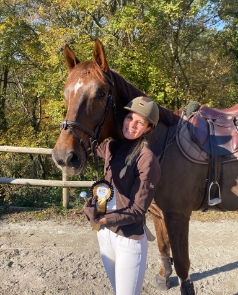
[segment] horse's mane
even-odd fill
[[[137,96],[146,95],[145,93],[137,88],[131,83],[126,80],[121,76],[113,69],[111,69],[113,76],[114,83],[117,84],[120,90],[120,99],[124,99],[124,105]],[[169,126],[177,122],[178,122],[179,118],[178,114],[175,113],[178,111],[172,111],[158,105],[159,109],[159,113],[160,121],[166,125]]]

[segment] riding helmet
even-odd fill
[[[124,108],[125,109],[138,114],[142,116],[148,120],[153,126],[156,126],[158,122],[159,118],[159,109],[156,103],[148,97],[141,96],[135,98],[127,104]]]

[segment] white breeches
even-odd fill
[[[145,234],[141,240],[135,240],[123,237],[114,233],[106,228],[105,226],[101,226],[101,228],[97,233],[102,260],[107,274],[113,288],[115,295],[139,295],[141,291],[142,286],[146,268],[146,264],[148,245],[147,239]]]

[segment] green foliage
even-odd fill
[[[42,208],[46,208],[52,206],[53,204],[57,206],[62,206],[62,193],[61,188],[49,187],[40,187],[18,186],[14,188],[10,187],[6,188],[6,185],[1,185],[1,190],[5,193],[0,195],[0,206],[10,206],[25,207]]]

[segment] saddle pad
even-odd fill
[[[196,163],[203,164],[209,164],[209,162],[210,156],[198,146],[196,142],[193,141],[191,137],[190,132],[187,125],[188,125],[187,117],[183,116],[180,120],[177,130],[176,137],[177,144],[180,150],[185,157],[191,161]]]

